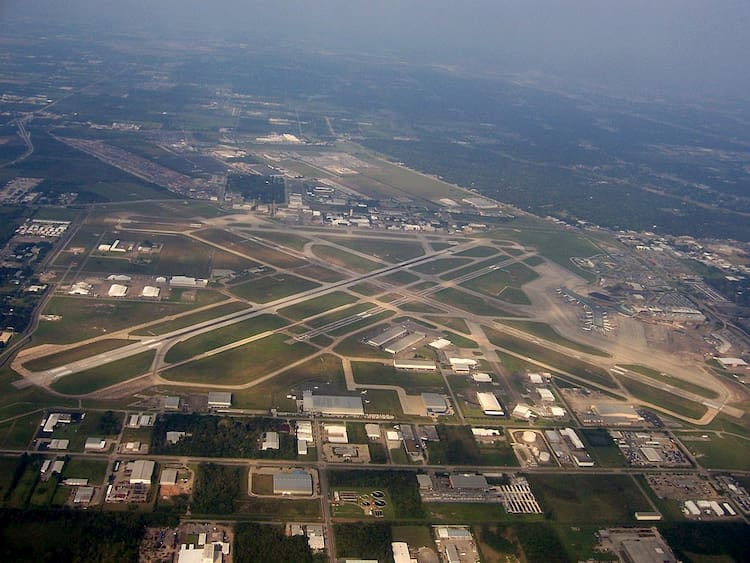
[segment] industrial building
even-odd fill
[[[228,392],[209,392],[208,397],[208,408],[227,408],[231,407],[232,403],[232,393]]]
[[[537,389],[538,394],[543,402],[554,402],[555,398],[554,394],[547,388],[542,387]]]
[[[426,411],[428,415],[434,415],[432,414],[440,415],[448,413],[448,405],[445,396],[435,393],[422,393],[421,396],[424,402]]]
[[[103,451],[106,447],[106,441],[104,438],[92,437],[88,437],[84,445],[84,451]]]
[[[477,399],[485,415],[490,416],[504,416],[505,412],[494,393],[490,392],[477,392]]]
[[[166,396],[164,404],[164,410],[180,410],[180,396]]]
[[[450,477],[450,484],[453,489],[473,489],[484,490],[488,489],[489,485],[484,475],[476,474],[452,474]]]
[[[178,471],[176,468],[166,468],[162,470],[159,481],[159,485],[171,486],[175,485],[177,481]]]
[[[280,442],[279,441],[279,432],[268,431],[270,432],[265,432],[262,439],[261,448],[262,451],[273,450],[278,450]]]
[[[194,288],[199,287],[206,287],[209,281],[205,279],[198,279],[191,277],[184,276],[178,275],[180,276],[171,276],[169,284],[174,287]]]
[[[472,375],[472,377],[473,381],[477,383],[491,383],[492,379],[490,375],[486,373],[476,373]]]
[[[724,369],[748,368],[748,363],[741,358],[721,357],[717,357],[716,360]]]
[[[408,332],[405,328],[398,326],[387,330],[372,338],[367,341],[367,344],[374,347],[380,347],[384,345],[390,341],[398,338],[404,335]]]
[[[425,338],[425,335],[421,333],[416,332],[407,335],[384,347],[384,351],[391,354],[397,354],[415,345]]]
[[[392,542],[391,545],[393,555],[394,563],[410,563],[413,561],[409,553],[408,544],[405,542]]]
[[[108,297],[123,297],[127,295],[128,287],[124,285],[115,283],[111,285],[108,291]]]
[[[428,360],[402,359],[394,359],[394,368],[399,369],[411,370],[426,371],[434,371],[437,369],[437,365],[433,362]]]
[[[143,484],[150,485],[155,466],[155,462],[151,460],[137,460],[130,463],[129,468],[131,472],[131,475],[129,480],[130,484]]]
[[[451,365],[451,367],[455,373],[467,373],[478,364],[477,360],[472,359],[468,358],[454,358],[452,357],[447,359]]]
[[[323,427],[326,433],[328,442],[333,443],[347,444],[349,442],[348,438],[347,429],[345,425],[335,424],[324,424]]]
[[[303,411],[307,413],[318,414],[333,416],[363,416],[364,410],[361,397],[343,396],[313,395],[312,391],[303,391]]]
[[[273,493],[284,495],[312,495],[312,476],[308,472],[300,470],[284,473],[273,473]]]
[[[160,293],[160,288],[153,286],[144,286],[141,292],[141,297],[151,298],[155,298],[159,297]]]

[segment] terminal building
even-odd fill
[[[361,397],[357,396],[341,396],[319,395],[313,395],[312,391],[303,391],[303,411],[312,414],[319,414],[333,416],[361,416],[365,414]]]

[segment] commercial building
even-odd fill
[[[422,393],[421,396],[424,402],[426,411],[428,415],[437,414],[437,415],[446,414],[448,411],[448,405],[444,395],[433,393]]]
[[[357,396],[343,396],[313,395],[312,391],[303,391],[303,412],[333,416],[363,416],[364,410],[361,397]]]
[[[106,447],[106,441],[104,438],[94,437],[90,437],[86,439],[84,446],[85,451],[103,451]]]
[[[494,393],[490,392],[477,392],[477,399],[485,415],[492,416],[504,416],[505,412]]]
[[[312,495],[312,476],[308,472],[301,470],[284,473],[274,473],[273,478],[273,493],[284,495]]]
[[[399,369],[425,371],[434,371],[438,368],[434,362],[427,360],[401,359],[394,359],[394,368]]]
[[[108,291],[108,297],[123,297],[127,295],[128,287],[124,285],[115,283],[111,285]]]
[[[167,396],[165,399],[164,406],[165,410],[180,410],[180,396]]]
[[[208,397],[208,408],[227,408],[231,407],[232,401],[232,393],[228,392],[209,392]]]
[[[171,486],[175,485],[177,481],[178,471],[176,468],[166,468],[162,470],[159,481],[159,485]]]
[[[131,475],[129,480],[130,484],[143,484],[150,485],[155,466],[155,462],[151,460],[137,460],[130,463],[129,468],[131,472]]]
[[[397,354],[415,345],[425,338],[425,335],[421,333],[416,332],[407,335],[384,347],[384,351],[391,354]]]
[[[404,335],[408,332],[405,328],[398,326],[387,330],[372,338],[367,341],[367,344],[374,347],[380,347],[384,345],[388,342]]]
[[[484,475],[474,474],[452,474],[449,479],[450,479],[451,488],[456,489],[486,490],[488,487],[488,483]]]
[[[261,445],[261,451],[272,450],[278,450],[280,442],[279,441],[279,432],[270,431],[264,433]]]

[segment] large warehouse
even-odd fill
[[[308,472],[301,470],[297,470],[289,473],[275,473],[273,476],[273,493],[284,495],[312,495],[312,476]]]
[[[232,393],[228,392],[208,392],[208,408],[227,408],[231,407],[232,401]]]
[[[485,415],[494,416],[503,416],[505,413],[496,396],[491,392],[477,392],[477,399]]]
[[[402,327],[398,326],[387,330],[371,338],[367,342],[370,346],[379,347],[383,346],[388,342],[395,339],[400,337],[406,334],[407,330]]]
[[[131,475],[129,480],[130,484],[146,484],[150,485],[155,466],[155,462],[151,460],[137,460],[128,465],[131,471]]]
[[[397,354],[415,345],[425,338],[425,335],[421,333],[416,332],[407,335],[384,347],[385,352],[393,354]]]
[[[313,395],[312,391],[303,391],[303,411],[307,413],[340,416],[360,416],[364,414],[364,411],[361,397],[343,396]]]

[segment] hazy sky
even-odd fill
[[[156,34],[199,30],[213,34],[223,34],[250,42],[271,36],[286,42],[298,40],[325,48],[387,54],[436,62],[489,64],[511,72],[530,70],[627,86],[633,90],[698,91],[716,95],[749,97],[750,87],[750,0],[617,0],[518,1],[486,0],[366,0],[0,0],[0,28],[19,18],[92,24],[101,31],[137,29]]]

